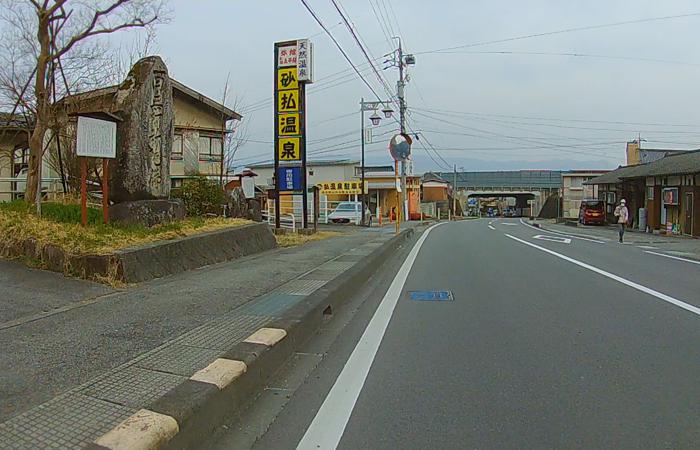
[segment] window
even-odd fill
[[[654,200],[654,187],[652,186],[647,186],[647,200]]]
[[[173,178],[172,180],[171,178],[171,188],[175,189],[177,188],[181,188],[183,184],[183,179],[177,179]]]
[[[220,136],[199,136],[199,160],[212,160],[216,161],[221,160],[222,150],[222,140]]]
[[[171,157],[174,160],[178,160],[183,158],[183,136],[180,134],[175,134],[174,136]]]

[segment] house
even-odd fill
[[[584,199],[598,198],[598,185],[585,185],[584,183],[596,177],[608,172],[608,170],[572,170],[562,173],[561,217],[565,218],[574,219],[578,218],[581,201]]]
[[[0,201],[9,201],[13,199],[15,194],[19,190],[17,184],[14,180],[20,172],[28,167],[28,142],[30,129],[25,118],[20,116],[9,113],[0,113]]]
[[[422,177],[421,189],[422,193],[422,202],[435,202],[448,201],[450,193],[450,183],[438,175],[432,172],[426,172]]]
[[[615,221],[612,215],[614,206],[621,198],[625,198],[636,228],[654,230],[666,233],[700,236],[700,150],[677,152],[648,163],[621,167],[585,183],[599,186],[599,198],[605,199],[609,221]]]

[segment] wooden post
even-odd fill
[[[84,157],[80,157],[81,175],[81,222],[83,227],[87,227],[87,158],[83,156]]]
[[[106,224],[109,222],[109,190],[108,183],[109,177],[108,158],[102,158],[102,197],[103,219],[103,223]]]

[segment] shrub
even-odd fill
[[[203,216],[208,214],[221,215],[222,211],[222,205],[225,204],[225,195],[223,190],[220,185],[216,182],[203,177],[190,179],[185,181],[179,192],[173,194],[184,201],[186,212],[188,216]]]

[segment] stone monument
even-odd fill
[[[117,126],[117,146],[116,159],[110,162],[110,198],[116,203],[110,209],[110,215],[115,222],[138,223],[150,226],[184,217],[184,208],[180,200],[169,200],[170,188],[170,159],[174,133],[172,85],[166,65],[159,56],[150,56],[140,60],[133,66],[126,79],[119,85],[111,110],[122,119]]]

